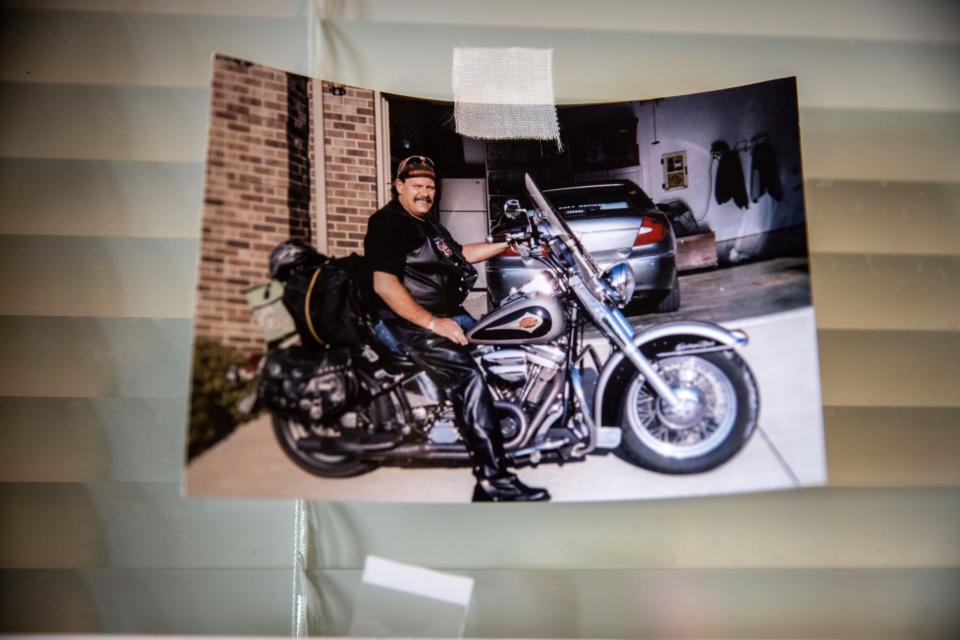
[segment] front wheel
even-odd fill
[[[330,451],[330,447],[323,446],[323,439],[314,435],[297,421],[291,418],[274,415],[272,417],[274,432],[284,453],[298,466],[314,475],[333,478],[344,478],[356,476],[366,473],[376,468],[376,463],[358,460],[354,457]]]
[[[733,350],[703,354],[670,357],[657,361],[660,372],[682,402],[678,407],[671,407],[661,400],[637,371],[629,384],[621,410],[622,448],[631,461],[645,468],[667,474],[689,474],[705,472],[726,462],[738,452],[754,432],[759,412],[759,396],[755,380],[747,364]]]

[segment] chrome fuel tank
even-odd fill
[[[545,343],[555,340],[563,334],[565,327],[565,317],[562,306],[552,297],[540,295],[518,297],[507,302],[481,319],[476,326],[467,333],[467,337],[472,344],[507,345]]]

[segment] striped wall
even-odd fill
[[[957,636],[960,628],[960,180],[960,12],[954,3],[870,1],[601,2],[328,0],[317,62],[326,79],[394,92],[449,99],[449,52],[454,45],[553,46],[559,99],[580,102],[640,98],[708,90],[791,75],[798,75],[814,293],[819,331],[830,485],[825,489],[678,501],[598,505],[542,505],[529,509],[452,506],[318,505],[312,513],[323,544],[310,557],[311,579],[321,596],[328,633],[345,633],[364,555],[371,553],[475,576],[478,587],[466,634],[523,637],[894,637]],[[0,631],[287,635],[289,628],[294,505],[287,502],[181,499],[179,491],[212,52],[218,52],[302,73],[307,72],[307,6],[300,0],[0,0],[0,531]]]

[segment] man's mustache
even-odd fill
[[[432,203],[434,199],[430,196],[418,196],[414,198],[414,201],[423,201],[428,203]]]

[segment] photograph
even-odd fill
[[[454,103],[337,84],[217,54],[214,58],[196,301],[184,490],[187,495],[349,501],[454,503],[636,500],[789,489],[825,484],[826,472],[816,326],[811,292],[796,78],[783,78],[702,93],[619,102],[556,105],[559,140],[475,139],[458,133]]]

